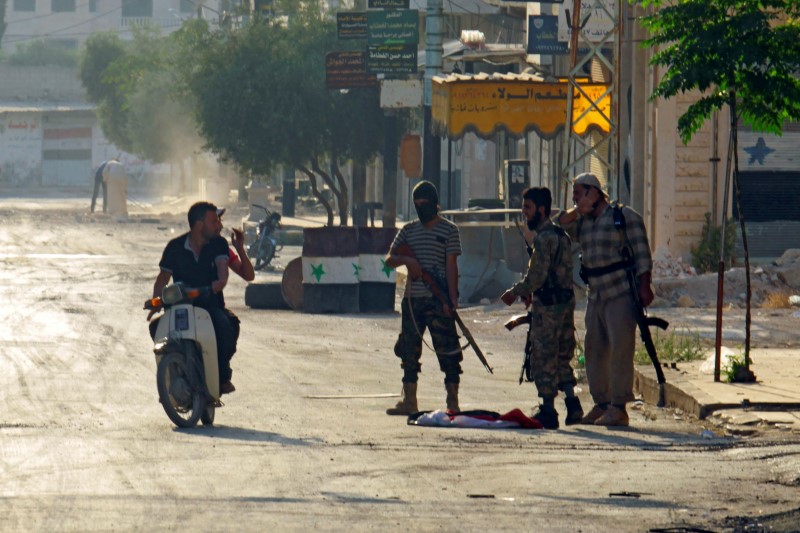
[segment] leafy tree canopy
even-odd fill
[[[317,2],[276,2],[276,6],[287,18],[288,24],[254,23],[232,32],[211,31],[201,20],[184,26],[179,32],[183,50],[181,76],[186,94],[193,99],[201,132],[212,149],[246,169],[262,175],[281,163],[299,167],[311,159],[332,158],[352,158],[365,162],[382,147],[382,116],[376,90],[329,91],[325,86],[325,53],[342,48],[336,40],[335,22],[324,15]]]
[[[785,121],[800,119],[800,39],[800,2],[795,0],[630,0],[634,3],[655,8],[641,20],[650,33],[645,45],[657,48],[650,64],[666,67],[666,72],[651,96],[668,98],[688,91],[699,90],[703,95],[678,120],[678,131],[683,141],[687,143],[712,112],[735,100],[736,108],[742,120],[758,131],[780,133]]]
[[[177,47],[172,36],[161,36],[156,28],[146,27],[135,30],[133,42],[123,42],[114,34],[93,35],[87,42],[80,66],[80,75],[90,100],[98,104],[98,112],[104,134],[116,145],[125,150],[156,162],[178,162],[193,154],[202,144],[190,110],[177,94],[174,68]]]

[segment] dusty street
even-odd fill
[[[631,428],[621,431],[580,425],[553,431],[438,429],[407,426],[403,417],[387,417],[383,409],[395,403],[402,373],[391,349],[399,327],[399,315],[317,315],[248,309],[244,304],[245,282],[233,277],[225,292],[228,305],[242,319],[242,334],[233,364],[236,393],[225,397],[214,426],[178,431],[168,420],[157,399],[154,356],[141,303],[149,296],[165,242],[186,230],[184,205],[176,205],[172,215],[146,205],[131,206],[127,223],[88,213],[88,199],[19,199],[0,197],[0,244],[2,308],[0,324],[0,531],[218,530],[237,531],[377,530],[466,531],[642,531],[690,526],[715,531],[735,531],[761,522],[776,531],[800,531],[800,441],[796,434],[775,432],[748,439],[702,435],[703,425],[649,405],[631,412]],[[465,354],[461,407],[503,412],[519,407],[528,413],[535,402],[533,385],[517,385],[524,331],[507,332],[500,326],[510,313],[498,306],[466,308],[461,312],[496,371],[489,376],[471,352]],[[443,380],[432,354],[426,350],[420,384],[420,409],[436,409],[444,406]],[[713,310],[683,309],[657,313],[678,322],[713,324]],[[791,343],[798,336],[769,330],[772,320],[754,321],[772,342]],[[585,409],[592,407],[584,383],[581,395]],[[281,254],[287,261],[301,250],[286,248]]]

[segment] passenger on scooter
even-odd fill
[[[244,244],[244,236],[242,230],[232,227],[231,243],[233,246],[229,248],[229,268],[244,280],[249,282],[255,280],[255,272],[251,261],[246,252]],[[225,208],[219,209],[220,225],[220,229],[218,235],[220,235],[223,228],[222,221],[222,217],[225,212]]]
[[[230,360],[235,352],[238,333],[238,318],[231,312],[225,308],[223,290],[228,280],[229,270],[229,248],[226,239],[220,235],[222,225],[219,216],[225,210],[218,210],[214,204],[207,202],[197,202],[189,208],[188,217],[190,231],[170,241],[165,248],[159,263],[160,271],[154,283],[153,297],[160,296],[163,289],[172,279],[176,282],[182,282],[191,287],[211,287],[212,291],[210,295],[198,298],[194,303],[208,311],[214,326],[217,343],[220,381],[220,393],[232,393],[236,389],[231,382]],[[152,321],[150,325],[151,335],[154,335],[157,321]],[[146,317],[150,321],[153,311]]]

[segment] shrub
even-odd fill
[[[705,220],[700,241],[697,245],[691,247],[692,265],[700,272],[716,271],[720,256],[720,248],[722,227],[711,222],[711,213],[705,213]],[[725,257],[729,266],[735,264],[734,250],[736,239],[736,223],[735,219],[731,219],[726,223],[725,244]]]
[[[687,328],[677,328],[667,332],[663,332],[657,328],[651,328],[651,332],[658,357],[660,362],[674,362],[700,360],[704,358],[707,347],[701,338],[700,334]],[[638,338],[634,360],[638,364],[650,364],[650,358],[643,343]]]

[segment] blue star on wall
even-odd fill
[[[774,149],[768,147],[763,137],[759,137],[755,146],[743,148],[751,156],[747,164],[752,164],[757,161],[760,165],[764,165],[764,159],[771,153],[775,151]]]

